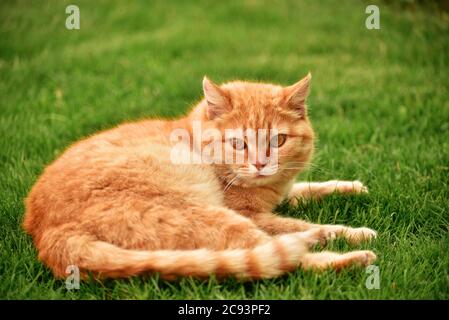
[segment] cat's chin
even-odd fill
[[[246,178],[245,180],[240,181],[239,186],[244,187],[255,187],[267,185],[271,184],[273,182],[275,175],[254,175],[254,176]]]

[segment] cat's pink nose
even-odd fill
[[[256,169],[260,171],[260,170],[264,168],[266,164],[261,163],[257,161],[254,165],[256,168]]]

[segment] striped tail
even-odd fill
[[[111,244],[101,241],[97,241],[83,237],[74,236],[66,240],[67,255],[58,255],[61,260],[55,261],[47,256],[41,256],[42,260],[52,267],[55,274],[60,277],[66,277],[65,270],[68,265],[77,265],[83,275],[89,270],[100,277],[115,278],[127,277],[144,273],[159,272],[164,279],[173,279],[179,276],[189,276],[203,278],[215,273],[216,277],[232,276],[242,279],[252,279],[271,278],[293,270],[299,266],[301,258],[307,253],[307,245],[301,236],[297,232],[276,237],[264,244],[248,249],[237,249],[217,251],[205,249],[189,250],[167,250],[145,251],[123,249]]]

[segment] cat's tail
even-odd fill
[[[65,240],[65,246],[61,243],[46,250],[40,250],[40,259],[52,268],[57,277],[67,277],[67,272],[74,270],[66,268],[73,265],[79,268],[81,275],[85,275],[89,270],[98,277],[118,278],[153,272],[159,272],[163,278],[172,279],[181,276],[206,277],[214,273],[217,277],[230,276],[247,279],[271,278],[293,270],[299,266],[301,258],[307,253],[307,244],[299,232],[275,237],[265,243],[249,249],[233,249],[218,251],[205,249],[189,250],[160,250],[152,251],[130,250],[121,248],[106,242],[95,240],[87,236],[73,236]],[[58,252],[50,252],[56,249]]]

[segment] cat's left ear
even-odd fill
[[[305,77],[296,83],[288,87],[284,88],[284,99],[286,106],[295,111],[301,116],[301,118],[305,117],[307,112],[306,107],[306,100],[309,93],[311,77],[312,77],[310,71]]]

